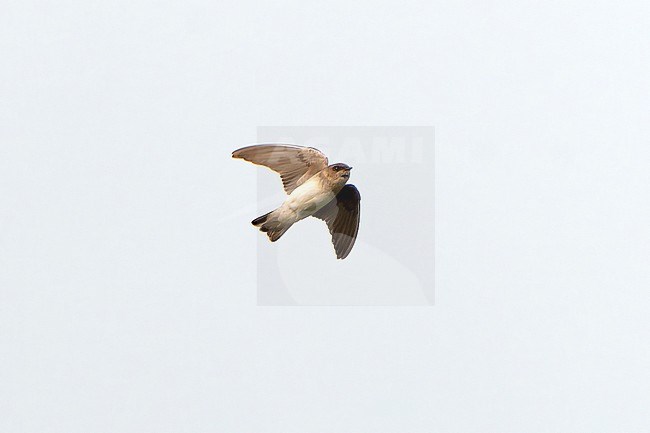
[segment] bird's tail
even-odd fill
[[[278,208],[253,220],[252,224],[260,229],[260,231],[265,232],[271,241],[272,242],[276,241],[290,228],[293,223],[280,221],[277,214]]]

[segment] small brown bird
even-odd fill
[[[267,234],[272,243],[276,241],[295,223],[309,216],[313,216],[326,222],[332,237],[332,241],[338,259],[343,259],[348,256],[355,243],[359,227],[360,213],[360,193],[354,185],[346,185],[352,168],[342,163],[328,165],[328,158],[316,148],[282,144],[265,144],[245,147],[232,152],[233,158],[240,158],[256,164],[265,166],[279,173],[288,197],[280,207],[253,220],[252,224]]]

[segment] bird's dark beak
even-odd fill
[[[349,167],[348,171],[349,170],[350,170],[354,167]]]

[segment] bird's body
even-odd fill
[[[251,223],[267,234],[272,243],[276,241],[295,223],[310,216],[325,220],[329,228],[338,258],[346,258],[354,244],[358,230],[360,196],[354,185],[346,185],[352,168],[342,163],[327,165],[327,159],[319,150],[293,145],[257,145],[243,148],[233,152],[233,157],[247,160],[257,164],[264,165],[280,173],[286,191],[289,195],[278,209],[254,219]]]
[[[282,218],[289,222],[294,223],[312,215],[332,200],[338,192],[324,186],[325,181],[320,173],[313,176],[293,191],[282,204],[278,210]]]

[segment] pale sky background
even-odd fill
[[[650,430],[650,291],[650,170],[650,58],[650,3],[643,1],[487,1],[313,2],[117,1],[112,2],[4,0],[0,12],[0,432],[228,432],[283,433],[524,432],[641,432]],[[433,125],[436,129],[436,303],[434,307],[256,307],[256,243],[260,234],[250,227],[249,206],[256,206],[256,171],[229,158],[231,150],[255,141],[257,125]],[[222,219],[231,211],[243,211],[242,218]]]

